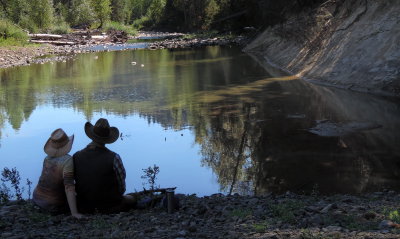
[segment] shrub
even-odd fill
[[[156,189],[156,182],[157,176],[160,171],[159,167],[158,166],[154,164],[154,166],[152,167],[150,166],[146,169],[142,169],[144,175],[141,176],[142,179],[147,180],[147,182],[143,184],[145,185],[146,183],[150,186],[150,190],[152,190]]]
[[[54,34],[66,34],[71,32],[70,26],[64,21],[60,21],[54,25],[50,28],[50,32]]]
[[[26,32],[25,32],[18,26],[9,21],[4,19],[0,19],[0,43],[3,42],[24,44],[27,42],[28,36]]]
[[[133,27],[137,29],[141,29],[146,26],[150,25],[150,21],[149,17],[145,16],[142,17],[133,21]]]
[[[103,27],[103,30],[107,31],[114,30],[120,31],[124,31],[130,35],[136,35],[137,33],[136,28],[135,30],[132,26],[128,26],[121,23],[110,21],[108,22],[106,22]]]

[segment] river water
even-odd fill
[[[177,187],[177,193],[204,195],[220,192],[245,194],[294,191],[301,193],[357,193],[387,189],[400,190],[400,105],[398,100],[378,97],[342,90],[312,85],[259,63],[235,47],[208,47],[203,49],[137,50],[81,54],[65,62],[50,63],[4,69],[0,69],[0,167],[17,168],[24,183],[27,177],[36,185],[45,155],[43,151],[44,144],[53,130],[60,127],[75,137],[72,153],[85,147],[90,141],[84,133],[83,127],[86,121],[94,122],[101,117],[107,118],[112,126],[117,126],[122,134],[118,141],[109,145],[110,149],[120,154],[127,172],[127,191],[131,192],[148,186],[141,177],[145,168],[155,165],[160,167],[156,185],[162,187]]]

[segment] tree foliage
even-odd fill
[[[149,28],[159,28],[165,30],[188,31],[216,30],[223,31],[241,31],[247,26],[261,27],[275,24],[285,20],[290,12],[298,11],[323,1],[321,0],[245,0],[0,0],[0,18],[5,18],[30,31],[40,31],[52,29],[65,25],[75,27],[102,27],[110,20],[116,23],[141,26]]]
[[[97,22],[98,20],[100,24],[99,28],[101,28],[106,21],[110,19],[111,9],[111,1],[109,0],[91,0],[92,7],[94,11],[96,18]]]

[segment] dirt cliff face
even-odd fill
[[[330,0],[315,8],[292,17],[284,23],[268,28],[246,47],[245,51],[255,55],[264,63],[273,64],[291,73],[312,81],[336,86],[353,90],[370,92],[376,94],[400,96],[400,1],[396,0],[379,1],[375,0]]]

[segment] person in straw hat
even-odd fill
[[[100,212],[103,213],[112,213],[122,211],[128,209],[135,204],[135,199],[129,195],[123,196],[126,189],[125,179],[126,173],[121,158],[118,154],[108,149],[105,145],[113,143],[119,138],[119,132],[118,128],[110,126],[107,119],[101,118],[93,126],[89,121],[85,124],[84,128],[86,135],[93,141],[87,147],[77,152],[73,155],[74,167],[74,174],[77,196],[77,205],[79,210],[86,213]]]
[[[78,212],[76,203],[73,166],[73,162],[72,157],[68,154],[71,150],[75,135],[69,136],[61,129],[56,129],[51,135],[44,146],[44,151],[47,155],[45,159],[44,159],[42,172],[38,183],[33,192],[33,202],[43,209],[52,213],[63,213],[68,211],[68,206],[72,216],[80,219],[83,215]]]

